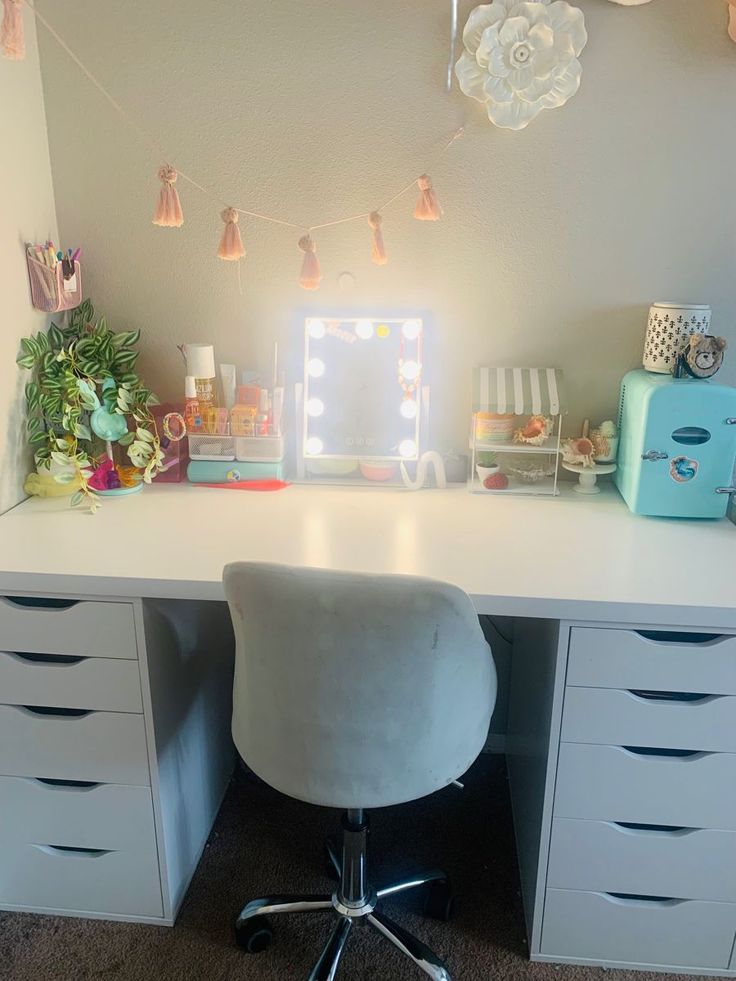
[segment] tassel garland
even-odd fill
[[[221,217],[225,225],[220,242],[217,255],[224,260],[235,261],[244,257],[246,253],[238,226],[238,213],[236,209],[229,207],[221,211]]]
[[[419,220],[426,221],[435,221],[439,220],[442,214],[442,210],[435,191],[434,191],[430,177],[425,174],[418,178],[417,184],[420,190],[420,195],[414,210],[414,217]]]
[[[734,42],[736,42],[736,0],[729,0],[729,27],[728,31],[729,35]]]
[[[369,214],[368,223],[373,231],[372,252],[372,259],[373,263],[380,266],[385,265],[388,261],[381,227],[383,219],[379,213],[374,211]]]
[[[176,169],[167,164],[161,167],[158,172],[158,176],[162,183],[153,220],[154,224],[161,227],[181,227],[184,221],[183,214],[178,193],[174,186],[178,175]]]
[[[319,261],[316,255],[316,247],[312,237],[308,234],[301,237],[298,242],[299,249],[304,252],[304,257],[298,284],[305,290],[314,290],[318,289],[322,277],[320,267]]]
[[[13,60],[23,60],[25,56],[25,46],[23,16],[22,8],[24,0],[3,0],[4,10],[2,24],[0,28],[0,45],[6,58]]]

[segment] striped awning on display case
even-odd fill
[[[520,368],[483,366],[476,369],[474,377],[473,412],[489,412],[522,415],[526,414],[556,416],[565,411],[562,372],[555,368]]]

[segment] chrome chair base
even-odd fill
[[[340,885],[332,895],[270,896],[250,901],[240,913],[236,923],[236,936],[238,944],[250,953],[258,953],[270,945],[272,934],[267,917],[282,914],[333,911],[338,919],[318,960],[309,977],[309,981],[335,981],[342,954],[354,923],[361,920],[394,945],[433,981],[452,981],[444,964],[426,945],[383,914],[378,907],[383,898],[423,887],[429,887],[425,904],[425,914],[444,921],[451,916],[452,897],[449,881],[445,873],[437,870],[417,874],[378,890],[371,889],[367,882],[367,824],[362,811],[348,811],[343,821],[342,857],[338,857],[334,841],[326,842],[329,860],[340,879]]]

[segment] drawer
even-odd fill
[[[541,946],[542,955],[581,958],[597,961],[626,962],[639,965],[721,969],[728,967],[736,926],[736,906],[730,904],[662,898],[656,899],[622,897],[604,893],[569,890],[548,889],[545,902]]]
[[[652,895],[736,903],[736,832],[704,829],[676,828],[652,825],[627,826],[613,823],[562,818],[555,818],[553,822],[547,884],[554,888],[645,895]]]
[[[632,691],[607,688],[567,687],[565,694],[562,733],[563,741],[680,749],[736,752],[736,696],[672,692]]]
[[[34,653],[44,653],[113,658],[137,659],[137,652],[133,606],[129,603],[27,599],[20,597],[0,597],[0,650]]]
[[[104,712],[79,712],[69,709],[60,709],[58,714],[48,714],[50,709],[33,709],[22,706],[0,705],[0,775],[21,776],[102,782],[146,786],[150,783],[143,715]]]
[[[148,787],[88,783],[52,782],[20,777],[0,777],[0,834],[5,842],[30,843],[51,843],[61,846],[116,850],[133,850],[150,849],[156,844],[151,792]]]
[[[143,711],[138,660],[71,657],[54,654],[24,654],[0,651],[0,700],[5,703],[139,713]]]
[[[607,628],[574,627],[571,631],[568,662],[567,685],[577,686],[736,695],[736,636],[660,632],[640,632]]]
[[[164,915],[156,850],[153,843],[135,850],[105,850],[60,847],[51,843],[22,843],[6,839],[0,831],[0,903],[8,905],[84,912],[111,913],[154,917]]]
[[[673,756],[636,752],[623,747],[563,743],[560,747],[553,816],[596,820],[729,830],[736,830],[736,754],[716,753],[696,753],[686,756]]]

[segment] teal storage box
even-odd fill
[[[188,480],[193,483],[223,483],[237,481],[272,479],[284,480],[284,470],[283,463],[256,463],[232,461],[200,461],[190,461],[187,470]]]
[[[693,518],[720,518],[726,514],[736,453],[736,389],[701,380],[651,373],[640,369],[628,373],[622,381],[619,417],[620,439],[615,483],[632,512],[645,515]]]

